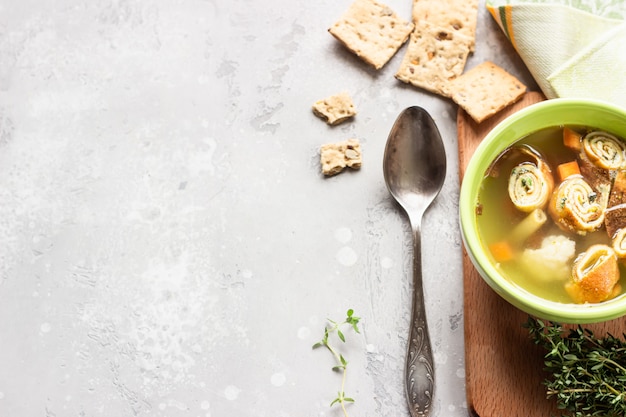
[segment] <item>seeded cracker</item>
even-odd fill
[[[411,35],[408,47],[400,67],[395,76],[399,80],[443,96],[449,97],[449,83],[463,72],[470,50],[472,39],[459,33],[431,25],[422,21]]]
[[[377,69],[382,68],[397,51],[408,38],[414,27],[412,23],[401,18],[391,9],[387,6],[374,0],[355,0],[341,17],[329,30],[332,35],[363,60]]]
[[[343,92],[318,101],[314,103],[312,109],[315,115],[325,120],[330,125],[336,125],[356,115],[356,110],[352,100],[348,93]]]
[[[320,151],[320,160],[322,169],[322,173],[326,176],[332,176],[337,174],[344,170],[347,167],[354,169],[360,168],[362,164],[360,143],[359,143],[358,139],[348,139],[348,140],[340,142],[322,145]]]
[[[526,87],[515,77],[491,62],[485,62],[464,73],[450,84],[451,98],[472,117],[475,121],[479,123],[520,99],[526,91]]]
[[[413,0],[412,18],[415,25],[418,26],[423,22],[459,33],[471,39],[470,50],[474,50],[479,0]]]

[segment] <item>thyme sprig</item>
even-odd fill
[[[558,409],[568,412],[567,416],[576,417],[589,417],[593,416],[614,417],[626,416],[626,341],[608,334],[604,337],[596,337],[591,330],[578,326],[567,331],[559,323],[545,322],[530,317],[526,325],[532,340],[546,350],[544,359],[545,369],[550,375],[544,382],[548,398],[556,397]]]
[[[349,417],[346,408],[346,404],[355,402],[353,398],[346,396],[345,391],[345,387],[348,362],[342,354],[329,341],[331,335],[335,333],[342,343],[346,343],[346,338],[342,328],[347,327],[352,328],[356,333],[360,333],[358,326],[360,318],[354,315],[354,311],[350,308],[346,313],[346,317],[341,323],[327,318],[328,324],[325,326],[323,338],[318,342],[313,345],[313,349],[321,347],[326,347],[329,352],[333,355],[336,364],[331,370],[342,373],[341,386],[336,398],[331,402],[330,406],[339,404],[345,417]]]

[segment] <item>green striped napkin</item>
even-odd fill
[[[566,97],[601,99],[626,107],[626,0],[485,0],[487,8],[519,54],[547,98]]]

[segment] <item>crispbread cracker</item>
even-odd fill
[[[341,17],[329,30],[332,35],[363,60],[377,69],[382,68],[397,51],[408,38],[414,27],[412,23],[401,18],[389,7],[375,0],[355,0]]]
[[[472,117],[475,121],[479,123],[520,99],[526,91],[526,86],[513,76],[500,67],[491,62],[487,61],[473,68],[457,78],[450,84],[451,98]]]
[[[322,173],[326,176],[330,176],[338,174],[346,167],[354,169],[359,169],[362,163],[361,148],[358,139],[350,139],[341,142],[325,144],[320,147],[320,160],[322,169]]]
[[[443,96],[449,96],[448,87],[451,81],[457,77],[463,72],[470,49],[471,39],[461,34],[422,22],[411,35],[408,47],[400,67],[395,76],[399,80],[427,90]]]
[[[413,0],[412,18],[415,25],[418,26],[423,22],[459,33],[471,39],[470,50],[474,50],[479,0]]]
[[[312,107],[314,114],[323,119],[330,125],[335,125],[347,120],[352,117],[357,113],[352,100],[348,93],[344,92],[340,93],[315,102]]]

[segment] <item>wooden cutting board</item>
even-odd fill
[[[464,303],[466,370],[466,391],[469,415],[481,417],[548,417],[559,414],[554,399],[546,399],[545,388],[542,384],[547,375],[543,372],[543,357],[545,352],[534,344],[522,326],[529,316],[507,303],[484,282],[464,251],[463,256],[464,282]],[[478,125],[460,108],[458,114],[458,141],[461,181],[470,158],[479,143],[492,128],[507,116],[529,105],[546,99],[541,93],[528,92],[522,99],[505,110]],[[603,335],[608,332],[617,336],[626,332],[626,319],[618,319],[606,323],[587,325],[596,335]]]

